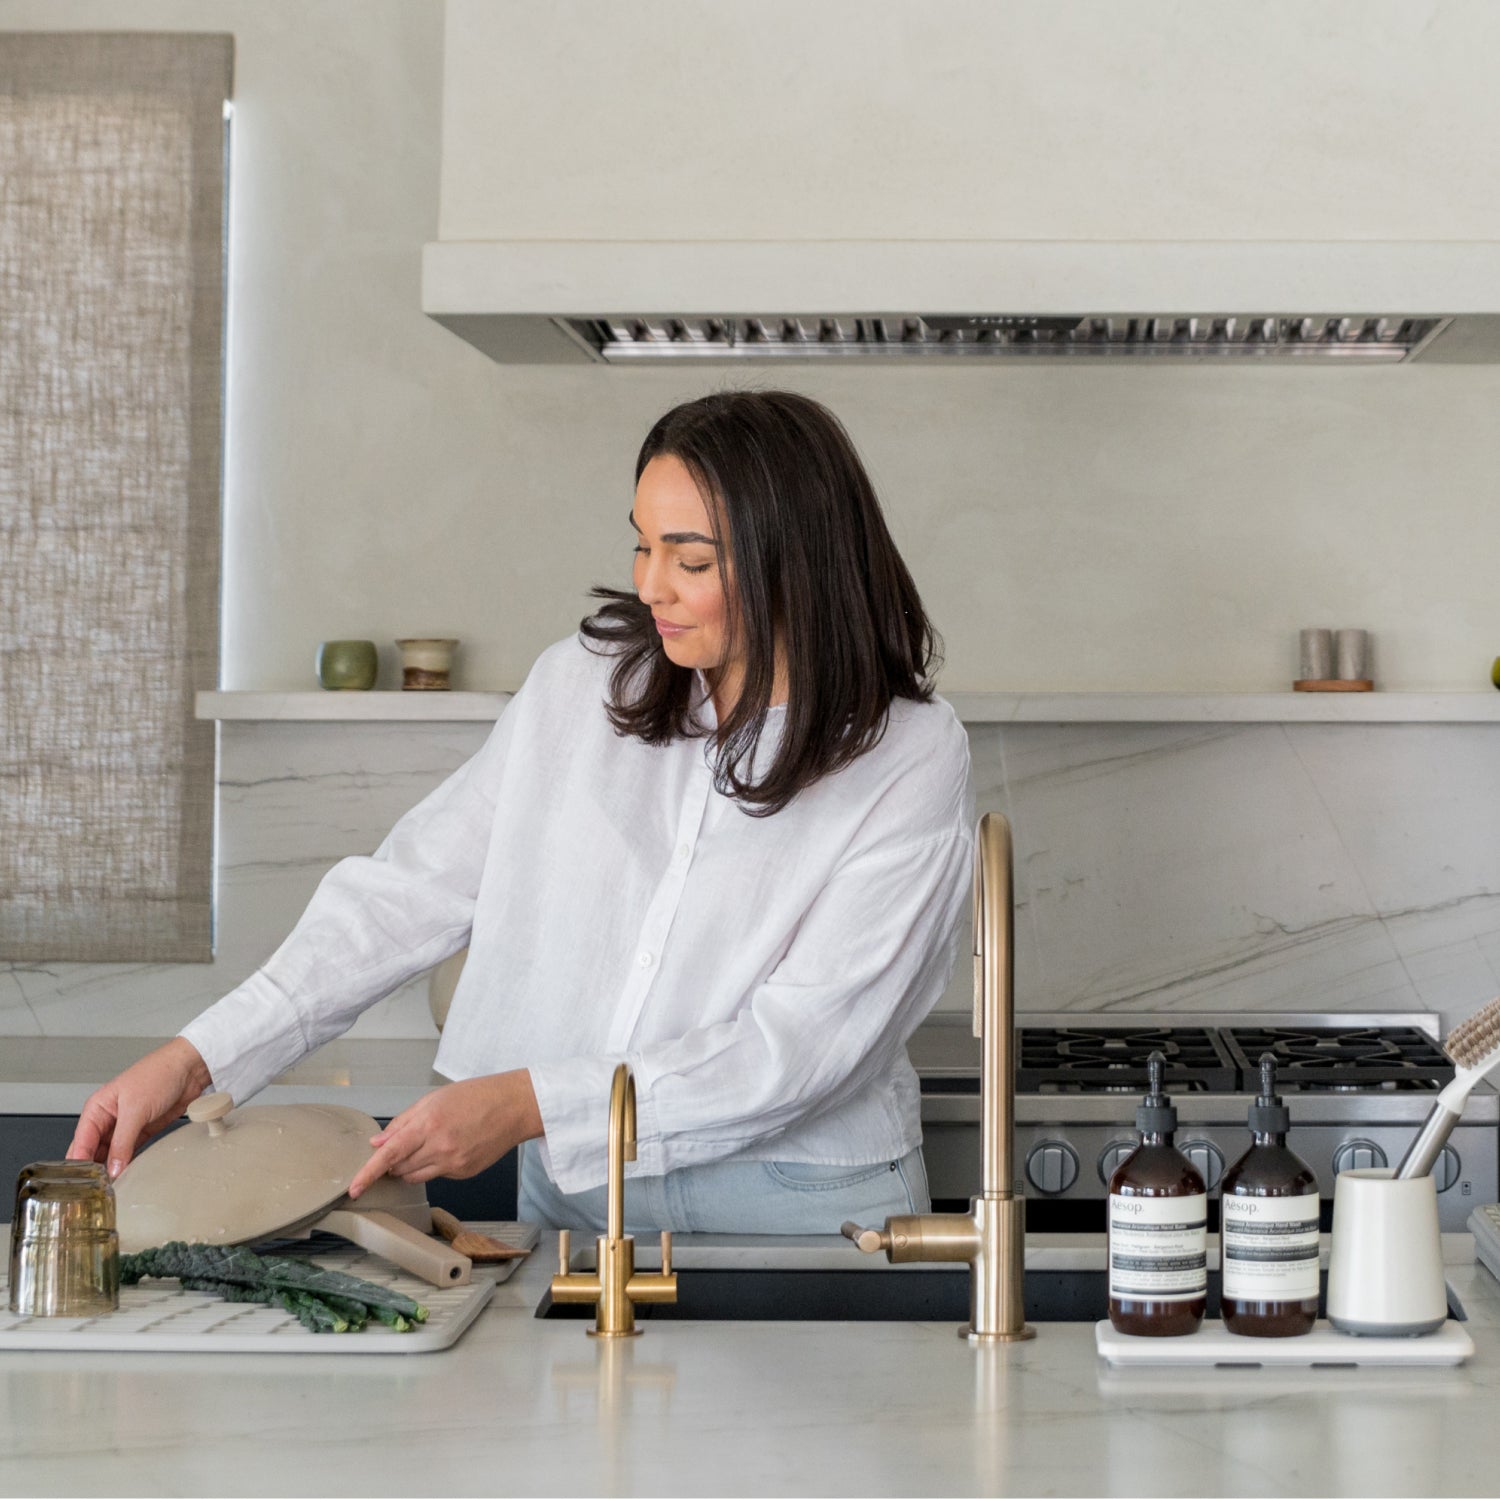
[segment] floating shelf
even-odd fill
[[[494,721],[512,697],[512,692],[414,691],[319,691],[311,692],[199,691],[194,702],[197,719],[255,721],[402,721]]]
[[[1017,724],[1222,722],[1227,723],[1324,722],[1333,723],[1461,722],[1500,722],[1500,692],[1412,692],[1318,693],[1290,692],[1280,693],[953,693],[945,695],[965,723],[1013,723]]]
[[[1369,693],[951,693],[945,695],[964,723],[1058,724],[1063,723],[1239,723],[1326,722],[1331,723],[1500,722],[1500,692]],[[495,720],[513,695],[509,692],[256,692],[198,692],[195,712],[199,719],[251,721],[331,721],[482,722]]]

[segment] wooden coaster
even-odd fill
[[[1294,680],[1293,687],[1296,692],[1366,692],[1373,691],[1374,685],[1371,679],[1345,680],[1319,679]]]

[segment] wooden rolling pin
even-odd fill
[[[433,1231],[460,1253],[476,1263],[491,1263],[525,1257],[531,1251],[517,1248],[497,1239],[467,1228],[452,1214],[438,1207],[432,1207],[431,1214]]]

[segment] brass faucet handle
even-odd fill
[[[560,1229],[558,1235],[559,1274],[565,1276],[570,1273],[571,1245],[571,1235],[569,1229]]]
[[[841,1233],[852,1241],[861,1252],[868,1253],[889,1252],[891,1248],[891,1236],[888,1228],[883,1230],[862,1227],[852,1221],[845,1221],[841,1227]]]
[[[660,1237],[661,1249],[661,1273],[664,1278],[672,1275],[671,1253],[672,1249],[672,1232],[668,1230],[663,1230]]]

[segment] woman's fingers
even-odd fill
[[[384,1173],[412,1183],[426,1182],[437,1176],[468,1177],[494,1162],[519,1141],[541,1135],[541,1126],[528,1076],[522,1071],[450,1084],[429,1093],[393,1119],[386,1128],[370,1138],[373,1154],[352,1182],[348,1194],[354,1199]]]
[[[114,1111],[92,1095],[86,1102],[80,1114],[72,1141],[66,1152],[67,1159],[86,1161],[101,1160],[114,1119]]]
[[[420,1149],[423,1141],[423,1134],[403,1114],[392,1121],[386,1129],[371,1139],[371,1144],[377,1148],[353,1180],[348,1191],[351,1198],[356,1198],[375,1181],[387,1174],[400,1176],[403,1168]]]
[[[68,1154],[69,1158],[107,1162],[110,1177],[118,1176],[137,1149],[180,1115],[187,1104],[212,1082],[206,1065],[196,1049],[179,1037],[150,1053],[94,1093],[84,1104]]]
[[[111,1138],[108,1153],[108,1174],[111,1179],[115,1179],[131,1160],[148,1124],[144,1111],[138,1106],[126,1104],[121,1107]]]
[[[396,1148],[392,1142],[377,1149],[356,1175],[349,1186],[348,1195],[351,1199],[357,1199],[367,1187],[386,1174],[396,1158]]]

